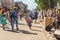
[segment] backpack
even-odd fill
[[[17,11],[13,11],[11,15],[13,18],[18,18],[18,16]]]

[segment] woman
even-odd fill
[[[3,30],[5,30],[5,27],[4,27],[7,23],[6,12],[5,8],[2,12],[1,17],[1,21]]]

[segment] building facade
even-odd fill
[[[21,1],[19,2],[15,2],[15,4],[17,4],[20,8],[21,9],[24,11],[26,8],[27,10],[27,5],[25,4]]]
[[[9,9],[10,8],[14,6],[14,0],[2,0],[3,3],[2,4],[3,6]]]

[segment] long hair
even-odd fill
[[[2,10],[2,14],[4,14],[5,10]]]

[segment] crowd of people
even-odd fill
[[[51,17],[52,19],[49,19],[53,21],[49,25],[47,25],[46,29],[47,31],[51,31],[51,30],[53,27],[50,27],[50,26],[54,26],[55,32],[57,29],[60,30],[60,12],[57,12],[56,9],[50,10],[50,9],[47,11],[40,10],[38,11],[36,10],[36,11],[25,10],[25,11],[20,10],[18,11],[16,7],[15,8],[11,8],[12,9],[6,10],[4,7],[2,10],[0,9],[0,24],[2,24],[2,28],[3,28],[3,30],[5,30],[5,26],[7,24],[7,19],[10,23],[11,24],[11,29],[12,29],[12,31],[14,31],[14,24],[16,24],[16,30],[19,30],[19,27],[18,27],[18,21],[20,20],[18,18],[20,18],[21,21],[23,17],[25,18],[26,22],[29,27],[30,30],[33,30],[31,28],[32,27],[32,23],[34,19],[36,24],[37,23],[37,19],[41,20],[40,19],[44,19],[44,17],[47,17],[48,18]],[[51,24],[53,24],[51,25]],[[53,19],[53,20],[52,19]],[[48,20],[47,20],[48,21]]]
[[[19,30],[18,23],[19,19],[18,19],[19,17],[21,21],[23,17],[25,18],[26,22],[29,27],[30,31],[31,30],[32,24],[31,24],[33,21],[34,19],[36,23],[37,19],[38,19],[38,12],[37,11],[33,13],[35,14],[33,14],[32,10],[31,12],[28,10],[24,11],[24,14],[22,10],[20,10],[18,11],[16,7],[14,8],[12,10],[12,8],[8,10],[7,10],[4,8],[3,7],[2,12],[0,9],[1,13],[0,11],[0,24],[2,24],[3,31],[4,29],[5,31],[5,26],[7,23],[7,19],[11,25],[11,28],[13,32],[14,30],[14,24],[16,24],[16,30]]]
[[[46,27],[46,31],[51,32],[53,31],[54,36],[58,39],[56,40],[60,40],[60,10],[58,9],[59,10],[53,9],[54,10],[49,9],[47,12],[46,14],[45,12],[45,17],[48,17],[45,19],[49,19],[49,20],[46,20],[49,21],[50,20],[50,22],[51,23],[47,23],[48,25]],[[45,22],[46,22],[46,21],[45,21]]]

